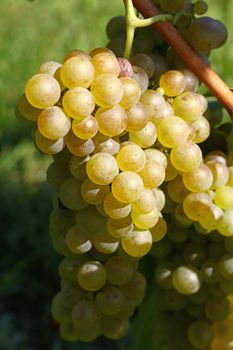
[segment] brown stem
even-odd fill
[[[211,69],[193,49],[189,46],[185,40],[183,40],[176,28],[172,24],[168,22],[159,22],[153,24],[154,29],[158,31],[162,35],[165,40],[173,49],[180,57],[191,70],[197,75],[199,79],[207,85],[209,89],[217,98],[221,103],[227,110],[233,118],[233,93],[221,78]],[[161,14],[157,7],[148,0],[133,0],[134,5],[137,10],[146,18]]]

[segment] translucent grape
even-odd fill
[[[107,222],[107,229],[111,236],[112,235],[114,237],[119,239],[124,238],[130,237],[132,234],[134,227],[131,216],[130,215],[122,219],[115,219],[109,218]]]
[[[112,317],[106,316],[103,319],[101,327],[101,330],[104,336],[109,339],[114,340],[116,340],[122,338],[127,334],[129,327],[129,320],[127,319],[120,319]]]
[[[174,213],[173,220],[178,226],[183,227],[189,227],[193,225],[193,221],[188,218],[183,209],[183,203],[176,205],[176,207]]]
[[[151,234],[149,230],[137,230],[139,231],[134,230],[130,236],[126,238],[123,238],[121,242],[123,248],[128,255],[135,257],[141,257],[147,254],[150,250],[152,246],[152,238]]]
[[[63,137],[69,132],[71,125],[70,119],[66,116],[60,108],[56,106],[52,106],[43,110],[39,115],[37,123],[40,133],[45,137],[52,140],[56,140]]]
[[[123,171],[131,171],[138,172],[143,169],[144,166],[146,161],[146,157],[144,151],[137,145],[132,144],[126,146],[121,149],[120,150],[117,155],[117,161],[119,168]]]
[[[228,279],[233,279],[233,256],[232,254],[229,254],[222,256],[219,262],[219,270],[223,277],[227,278]]]
[[[140,101],[144,106],[145,107],[149,117],[151,119],[157,116],[158,113],[161,109],[161,105],[165,105],[165,100],[163,96],[162,96],[157,92],[151,89],[147,89],[142,95]]]
[[[216,189],[214,198],[214,202],[221,208],[226,210],[229,209],[233,208],[233,187],[229,186],[224,186]]]
[[[184,258],[187,264],[198,268],[203,264],[207,257],[207,253],[205,249],[201,244],[187,243],[184,249]]]
[[[72,257],[65,257],[59,264],[58,269],[60,277],[68,282],[77,283],[77,276],[78,270],[83,263],[89,259],[84,255],[79,256],[74,258]]]
[[[91,61],[95,69],[95,76],[102,74],[112,74],[116,76],[118,76],[120,72],[120,68],[119,63],[115,56],[112,52],[104,51],[106,52],[102,52],[96,53],[94,56],[92,53],[92,59]]]
[[[130,203],[136,201],[140,196],[144,186],[143,185],[143,181],[140,176],[136,173],[131,171],[127,171],[121,173],[114,178],[112,184],[112,192],[114,196],[115,197],[121,202],[126,203]]]
[[[96,119],[92,116],[89,116],[84,119],[80,121],[78,120],[73,120],[72,125],[72,130],[73,132],[78,138],[86,140],[90,138],[92,138],[97,134],[98,130],[98,123]]]
[[[183,208],[185,213],[188,217],[194,221],[199,221],[201,217],[203,217],[206,213],[212,204],[211,198],[205,193],[189,193],[185,198],[183,204]]]
[[[134,223],[137,227],[144,230],[149,229],[156,225],[156,224],[158,221],[160,212],[159,211],[156,207],[153,210],[147,213],[141,213],[135,212],[133,209],[131,212],[131,216]]]
[[[95,147],[95,153],[102,152],[108,153],[112,155],[114,155],[119,152],[120,145],[117,139],[108,137],[99,133],[98,132],[94,139]]]
[[[116,199],[111,192],[105,197],[104,202],[104,209],[109,216],[114,219],[122,219],[126,217],[130,214],[131,210],[131,205],[129,204],[123,203]]]
[[[83,180],[87,177],[86,170],[86,164],[90,157],[88,156],[84,157],[86,158],[81,157],[73,156],[70,159],[69,166],[70,174],[71,172],[72,176],[78,180]]]
[[[115,252],[118,248],[119,244],[119,239],[114,237],[108,233],[106,232],[107,233],[95,235],[97,236],[95,237],[93,237],[92,242],[96,250],[101,253],[106,254],[111,254]]]
[[[158,137],[159,142],[166,147],[172,148],[177,147],[181,145],[186,142],[188,138],[190,133],[188,124],[185,121],[178,117],[174,116],[173,116],[169,118],[164,118],[158,125],[157,127]]]
[[[49,61],[45,62],[39,67],[38,72],[39,73],[49,74],[53,76],[54,76],[54,75],[58,68],[60,68],[62,66],[59,62],[53,61]]]
[[[81,61],[82,57],[85,61],[85,59],[89,59],[89,60],[91,59],[89,55],[85,52],[82,50],[75,49],[71,51],[66,54],[63,61],[65,63],[68,59],[72,57],[76,57],[77,56]]]
[[[62,322],[66,323],[71,321],[72,320],[71,315],[71,309],[65,305],[64,300],[64,298],[61,292],[58,292],[54,297],[52,301],[51,308],[51,313],[54,319],[58,322]]]
[[[141,88],[141,92],[144,93],[148,87],[149,83],[149,78],[145,70],[140,67],[136,66],[132,66],[133,70],[132,79],[134,79],[138,83]]]
[[[140,147],[145,148],[151,147],[155,142],[157,138],[157,131],[155,126],[152,122],[148,121],[144,128],[139,131],[133,132],[129,132],[129,136],[130,140],[138,144]]]
[[[78,273],[78,281],[82,288],[88,291],[97,291],[103,287],[105,285],[106,281],[106,272],[104,267],[100,262],[96,261],[87,261],[79,268]]]
[[[188,141],[177,147],[172,149],[170,156],[171,161],[173,165],[178,171],[185,172],[189,172],[194,170],[201,164],[202,158],[202,154],[201,150],[198,145],[192,142]]]
[[[67,115],[75,119],[81,120],[84,119],[90,115],[93,111],[95,107],[95,104],[93,96],[88,89],[86,89],[82,87],[76,87],[67,91],[64,96],[62,101],[64,110]]]
[[[132,132],[136,132],[142,130],[146,125],[149,119],[147,112],[143,104],[139,102],[137,103],[129,109],[127,111],[127,128],[126,126],[127,131]]]
[[[61,91],[59,84],[55,78],[48,74],[36,74],[28,81],[25,87],[25,94],[27,99],[32,106],[39,109],[42,109],[50,107],[57,103],[60,97]]]
[[[139,100],[141,96],[141,89],[138,83],[133,79],[125,77],[121,77],[120,80],[122,84],[123,88],[123,96],[120,102],[119,103],[125,110],[129,109],[135,105]]]
[[[83,198],[87,203],[96,205],[102,203],[107,195],[109,194],[110,190],[110,189],[109,185],[98,185],[87,178],[82,184],[81,189],[81,193]]]
[[[67,88],[71,89],[76,87],[89,88],[94,78],[94,67],[91,62],[89,58],[83,55],[77,55],[79,56],[75,56],[68,59],[64,62],[60,73],[62,82]]]
[[[129,282],[132,278],[135,272],[135,268],[131,262],[131,261],[126,258],[122,256],[114,256],[107,261],[105,266],[107,275],[107,278],[110,283],[114,285],[121,285]]]
[[[163,239],[167,232],[167,224],[164,218],[160,216],[156,224],[150,230],[153,242],[157,242]]]
[[[60,152],[64,149],[65,145],[63,137],[57,140],[52,140],[45,138],[37,129],[35,136],[35,143],[38,149],[42,152],[49,155],[56,154]]]
[[[155,148],[149,148],[144,150],[146,157],[147,160],[153,160],[163,165],[164,169],[166,169],[167,165],[167,159],[166,155],[162,152]]]
[[[183,265],[175,269],[173,273],[172,279],[174,288],[180,293],[186,295],[190,295],[195,293],[200,289],[201,285],[201,281],[198,270],[192,267]]]
[[[185,92],[196,92],[198,90],[199,86],[199,81],[196,75],[190,70],[185,68],[186,69],[180,69],[180,72],[184,75],[185,85]]]
[[[203,163],[202,162],[196,169],[191,172],[187,172],[183,174],[183,182],[186,187],[189,191],[196,192],[204,192],[208,190],[211,186],[213,181],[213,177],[212,173],[208,167]]]
[[[62,203],[68,208],[74,210],[79,210],[84,208],[88,206],[88,203],[82,198],[81,191],[81,187],[82,183],[74,178],[70,177],[70,178],[64,181],[59,190],[59,196]]]
[[[105,185],[109,184],[115,179],[119,172],[119,168],[118,167],[117,162],[113,156],[107,153],[106,153],[100,152],[102,153],[97,153],[95,154],[88,160],[86,170],[89,178],[95,183],[101,185]]]
[[[162,89],[164,90],[166,95],[170,97],[172,97],[180,95],[185,89],[185,81],[184,76],[180,71],[172,70],[168,70],[168,71],[162,74],[160,78],[159,84]]]
[[[181,175],[177,175],[176,178],[170,181],[167,186],[167,192],[169,196],[174,202],[178,203],[182,203],[184,199],[189,192],[185,186],[182,180],[182,176]]]
[[[122,291],[117,287],[113,286],[108,286],[107,284],[102,290],[97,293],[96,298],[96,303],[99,310],[105,315],[113,315],[117,314],[120,310],[124,302],[125,297]]]
[[[90,57],[90,59],[96,55],[100,53],[107,52],[107,53],[111,53],[113,56],[114,54],[109,48],[103,47],[98,47],[96,48],[95,48],[91,51],[89,55]]]
[[[211,187],[212,189],[216,189],[221,187],[225,185],[227,183],[229,176],[229,172],[228,167],[224,164],[216,160],[207,160],[205,164],[209,167],[213,175],[213,182]]]
[[[155,280],[159,286],[163,288],[164,289],[171,289],[173,288],[172,281],[172,274],[175,269],[175,267],[174,263],[170,262],[163,262],[163,263],[159,265],[156,269],[155,274]]]
[[[153,209],[158,208],[157,201],[154,193],[152,190],[148,188],[144,188],[142,191],[140,196],[136,201],[132,202],[132,208],[135,213],[140,213],[145,214],[151,212]]]
[[[91,87],[91,93],[93,94],[95,101],[95,103],[101,107],[105,108],[109,108],[118,104],[121,100],[122,99],[124,90],[121,81],[115,75],[111,74],[103,74],[99,75],[95,78]]]
[[[173,180],[177,175],[178,173],[177,169],[175,169],[171,162],[170,157],[171,156],[167,156],[167,165],[165,175],[165,180],[166,182],[169,181]]]
[[[202,116],[202,115],[205,111],[206,106],[205,106],[201,103],[200,102],[200,95],[194,92],[185,92],[175,98],[172,106],[173,106],[176,115],[188,122],[193,122]]]
[[[98,123],[98,127],[100,132],[105,135],[111,137],[119,135],[126,129],[127,125],[127,115],[125,111],[121,106],[118,105],[108,109],[103,108],[99,108],[96,113],[95,116]]]
[[[68,231],[65,237],[65,240],[68,248],[73,252],[77,254],[83,254],[89,251],[92,247],[92,245],[89,239],[82,233],[77,225],[73,226],[68,230]]]
[[[203,142],[209,137],[210,133],[210,124],[206,118],[205,117],[201,117],[199,118],[191,124],[191,127],[194,133],[194,135],[192,139],[193,142],[197,143],[201,143]]]
[[[18,110],[22,115],[22,116],[28,120],[33,121],[37,121],[39,115],[41,111],[41,109],[38,109],[34,107],[30,104],[26,98],[25,94],[21,96],[17,106]]]

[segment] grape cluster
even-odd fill
[[[58,268],[61,281],[60,290],[52,301],[52,316],[60,325],[60,332],[63,338],[69,341],[91,342],[101,335],[114,340],[124,337],[129,330],[129,320],[143,300],[146,289],[146,279],[140,270],[139,261],[149,255],[154,258],[155,269],[157,321],[155,325],[155,342],[161,350],[221,349],[226,349],[231,339],[232,318],[233,270],[233,124],[217,129],[229,143],[225,151],[205,150],[205,143],[216,131],[215,127],[220,119],[214,119],[206,98],[198,92],[199,82],[196,76],[179,62],[171,60],[174,56],[170,48],[166,47],[161,37],[149,29],[137,29],[131,60],[122,58],[125,38],[124,17],[115,17],[107,24],[107,34],[110,41],[107,48],[96,48],[88,54],[80,50],[73,50],[66,55],[62,64],[52,61],[43,63],[36,74],[26,83],[24,95],[20,99],[17,111],[18,117],[36,124],[35,143],[40,152],[53,156],[53,160],[47,170],[47,179],[55,191],[50,222],[50,233],[54,250],[63,256]],[[193,15],[205,13],[205,1],[198,1],[192,5],[190,1],[168,1],[156,0],[162,11],[174,14],[187,8],[188,23],[184,28],[194,34],[199,19],[207,23],[204,16],[197,19]],[[217,47],[227,39],[223,34],[220,40],[209,38],[208,50]],[[198,39],[205,40],[205,31]],[[158,47],[163,54],[158,53]]]

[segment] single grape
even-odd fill
[[[144,128],[139,131],[133,132],[129,132],[129,137],[130,141],[134,142],[140,146],[140,147],[145,148],[151,147],[155,142],[157,138],[157,130],[155,126],[152,122],[148,121]]]
[[[45,109],[39,114],[37,122],[38,128],[41,134],[45,137],[52,140],[56,140],[63,137],[69,132],[71,125],[71,124],[70,120],[60,108],[56,106],[55,106],[50,107]]]
[[[115,198],[124,203],[129,203],[133,202],[139,198],[143,189],[143,181],[140,176],[136,173],[131,171],[124,171],[115,177],[112,182],[112,192]]]
[[[111,254],[115,252],[118,248],[119,244],[119,238],[116,238],[111,235],[107,232],[104,232],[106,233],[95,235],[97,236],[92,238],[92,242],[96,250],[99,252],[108,255],[106,254]]]
[[[127,59],[123,58],[117,58],[120,68],[119,78],[123,77],[127,77],[132,78],[133,73],[133,69],[131,64]]]
[[[118,167],[117,162],[114,157],[110,154],[101,152],[102,153],[97,153],[92,156],[91,157],[88,161],[87,163],[86,170],[89,178],[95,183],[101,185],[106,185],[111,183],[117,176],[119,172],[119,168]]]
[[[162,89],[164,90],[166,96],[173,97],[180,95],[185,89],[185,80],[184,76],[180,71],[174,70],[168,70],[168,71],[162,74],[160,78],[159,84]]]
[[[140,67],[136,66],[132,66],[133,70],[132,79],[133,79],[138,82],[138,83],[141,88],[141,92],[144,93],[148,87],[149,83],[149,78],[145,70]]]
[[[130,144],[132,145],[127,145],[121,149],[120,150],[117,155],[117,161],[119,168],[123,171],[131,171],[138,172],[142,170],[146,162],[146,157],[144,151],[139,146],[135,144]]]
[[[129,320],[127,319],[119,319],[115,317],[105,316],[102,321],[101,328],[101,330],[104,336],[109,339],[113,340],[117,340],[123,338],[127,333],[129,329]]]
[[[167,232],[167,224],[164,218],[163,217],[159,217],[158,221],[155,226],[153,226],[150,230],[152,238],[153,243],[162,240],[165,236]]]
[[[36,122],[38,118],[38,117],[42,110],[34,107],[30,104],[26,98],[25,94],[21,96],[17,106],[18,110],[24,118],[30,121]]]
[[[192,141],[196,143],[201,143],[203,142],[209,137],[210,133],[210,124],[206,118],[204,117],[200,117],[190,125],[192,130],[194,134],[192,138]]]
[[[84,55],[78,55],[68,59],[64,62],[60,72],[61,78],[62,83],[69,89],[79,87],[85,88],[89,88],[94,79],[94,74],[95,70],[94,67],[89,58]]]
[[[149,78],[153,78],[152,77],[154,73],[154,62],[150,56],[146,54],[142,53],[138,53],[132,57],[131,62],[134,66],[137,66],[142,68],[147,74]]]
[[[183,182],[185,186],[189,191],[194,192],[203,192],[207,191],[211,187],[213,180],[213,176],[211,170],[203,163],[196,168],[196,169],[191,172],[187,172],[183,174]]]
[[[141,89],[137,81],[131,78],[125,77],[121,77],[120,80],[122,84],[123,88],[123,96],[120,102],[119,103],[123,108],[127,110],[134,106],[139,100],[141,96]]]
[[[98,124],[97,120],[91,115],[80,121],[78,120],[73,120],[72,125],[72,130],[73,132],[78,138],[86,140],[92,138],[97,134],[98,130]]]
[[[206,101],[200,101],[200,95],[194,92],[185,92],[175,98],[172,105],[174,109],[176,115],[188,122],[191,123],[195,121],[199,118],[200,118],[207,108]]]
[[[62,183],[61,187],[59,189],[59,195],[60,199],[64,206],[70,209],[75,210],[79,210],[84,208],[88,206],[88,204],[83,198],[81,194],[81,185],[82,185],[81,181],[74,179],[76,178],[70,177]]]
[[[94,154],[95,153],[102,153],[100,152],[108,153],[112,155],[114,155],[119,152],[120,147],[119,140],[116,138],[111,138],[105,135],[98,133],[97,134],[93,139],[95,146]]]
[[[98,123],[98,128],[100,132],[104,135],[111,137],[119,135],[126,129],[127,125],[127,115],[125,111],[121,106],[117,105],[116,106],[109,108],[99,108],[96,113],[95,116]]]
[[[137,271],[129,282],[121,286],[120,287],[120,288],[123,292],[125,296],[134,301],[135,305],[139,305],[142,301],[143,300],[146,287],[146,280],[143,274],[138,271]]]
[[[91,92],[94,97],[95,101],[95,103],[101,107],[105,108],[109,108],[114,106],[118,104],[121,100],[123,96],[124,91],[123,86],[120,80],[115,75],[111,74],[101,74],[96,77],[95,78],[92,84],[91,88]]]
[[[198,145],[190,141],[188,141],[175,148],[173,148],[170,155],[173,166],[179,171],[184,172],[189,172],[194,170],[201,164],[202,160],[202,154],[201,150]]]
[[[90,115],[93,111],[95,107],[95,104],[93,96],[88,89],[86,89],[82,87],[76,87],[67,91],[64,96],[62,101],[64,110],[66,114],[67,115],[75,119],[81,120],[84,119]]]
[[[174,270],[172,278],[173,285],[176,290],[181,294],[190,295],[195,293],[199,290],[201,286],[201,282],[200,275],[197,269],[194,268],[189,266],[183,265],[184,266],[180,266]]]
[[[178,117],[174,116],[173,116],[169,118],[165,118],[158,124],[157,128],[158,134],[158,139],[161,144],[166,147],[172,148],[180,146],[187,141],[190,132],[188,124],[185,121]]]
[[[83,254],[89,251],[92,247],[92,245],[89,239],[82,233],[77,225],[75,225],[70,228],[66,234],[65,239],[67,246],[71,251],[77,254]]]
[[[92,59],[91,61],[95,69],[95,76],[102,74],[112,74],[116,76],[118,76],[120,72],[120,66],[118,61],[115,56],[112,52],[104,51],[106,52],[102,52],[96,53],[94,56],[92,53]]]
[[[226,319],[229,313],[230,305],[230,304],[226,297],[214,297],[210,299],[209,299],[205,305],[205,313],[209,320],[214,321],[220,321]]]
[[[111,191],[105,198],[104,201],[104,209],[105,211],[108,215],[109,216],[114,219],[122,219],[126,217],[130,214],[131,210],[131,206],[132,205],[121,202],[115,198]]]
[[[180,72],[184,75],[185,85],[185,92],[196,92],[198,90],[199,86],[199,81],[197,77],[191,70],[184,68],[185,69],[180,69]]]
[[[151,189],[147,188],[144,188],[142,191],[140,196],[136,201],[132,202],[132,208],[135,213],[141,214],[145,214],[150,212],[155,209],[158,208],[157,200],[154,193]]]
[[[122,291],[117,287],[109,285],[107,285],[100,291],[96,294],[96,303],[98,308],[101,312],[102,314],[111,316],[115,315],[120,311],[122,306],[124,302],[125,297]]]
[[[128,255],[135,257],[141,257],[147,254],[150,250],[152,246],[152,238],[151,234],[149,230],[134,230],[130,236],[122,239],[121,243],[123,248]]]
[[[87,177],[86,170],[86,164],[90,157],[89,156],[83,157],[72,156],[70,159],[69,164],[69,169],[72,176],[78,180],[83,180]]]
[[[106,272],[107,274],[107,278],[110,283],[114,285],[121,285],[129,282],[132,278],[135,272],[135,268],[131,261],[126,258],[122,256],[114,256],[107,261],[105,265]]]
[[[59,138],[58,140],[51,140],[46,138],[37,130],[35,134],[35,144],[40,151],[46,154],[52,155],[60,152],[64,149],[65,145],[64,140],[63,138]]]
[[[141,130],[145,127],[149,120],[148,114],[143,104],[139,102],[137,103],[129,109],[127,111],[127,123],[126,130],[130,132],[136,132]]]
[[[131,216],[130,215],[122,219],[115,219],[109,218],[107,222],[107,229],[111,236],[112,235],[114,237],[119,239],[124,238],[131,237],[134,227]]]
[[[87,203],[96,205],[102,203],[107,195],[110,193],[110,189],[109,185],[99,185],[93,182],[90,179],[86,178],[88,179],[84,180],[81,186],[81,193],[83,198]]]
[[[167,261],[168,262],[164,262],[159,265],[158,266],[155,271],[155,280],[158,285],[164,289],[171,289],[173,288],[172,281],[172,274],[175,269],[175,266],[173,262]]]
[[[216,204],[216,205],[225,210],[233,208],[233,187],[229,186],[224,186],[216,189],[214,197],[214,201]]]
[[[209,323],[201,321],[196,321],[198,322],[194,322],[189,326],[188,331],[188,338],[192,346],[193,346],[198,349],[203,349],[209,347],[214,337],[214,334],[211,326]]]
[[[79,268],[78,273],[78,281],[82,288],[88,291],[97,291],[103,287],[105,285],[106,281],[106,272],[104,267],[100,262],[96,261],[87,261]]]

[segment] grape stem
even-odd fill
[[[173,19],[172,15],[166,14],[161,14],[153,16],[149,18],[143,19],[138,18],[135,13],[134,5],[132,0],[125,0],[126,20],[126,43],[124,53],[124,58],[129,59],[130,59],[132,50],[133,41],[134,39],[135,29],[139,27],[145,27],[161,21],[168,21]]]
[[[152,24],[153,28],[159,32],[164,39],[173,49],[177,54],[192,71],[197,75],[199,79],[207,85],[209,89],[226,109],[233,119],[233,93],[223,80],[206,64],[203,60],[188,44],[180,35],[176,28],[172,24],[168,22],[160,22]],[[160,12],[156,6],[152,4],[150,0],[133,0],[133,5],[146,19],[152,17],[160,15]],[[127,8],[127,4],[128,0],[124,0]]]

